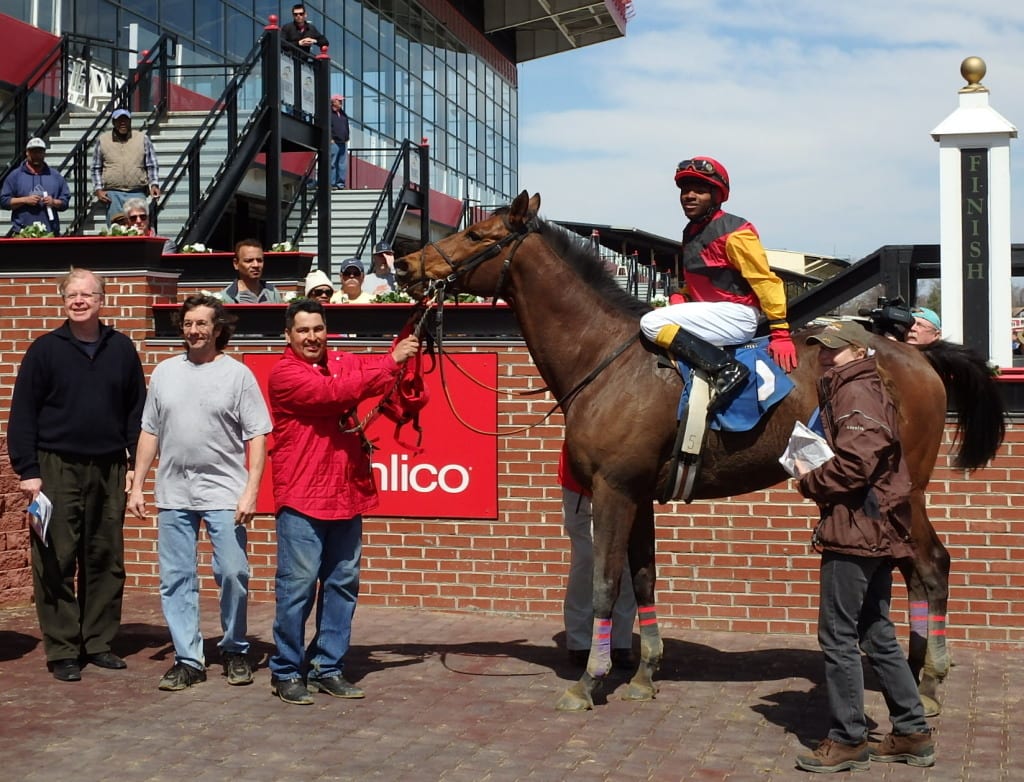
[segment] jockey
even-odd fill
[[[753,224],[720,208],[730,195],[729,176],[722,163],[708,157],[696,157],[679,162],[674,179],[680,190],[680,205],[689,222],[683,233],[683,282],[679,294],[673,294],[670,306],[655,309],[641,317],[640,328],[645,337],[709,375],[716,392],[712,407],[719,407],[746,379],[750,371],[721,346],[745,343],[754,337],[763,313],[770,328],[769,355],[788,373],[797,367],[796,350],[789,331],[784,283],[769,269],[767,257]]]

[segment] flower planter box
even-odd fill
[[[161,259],[161,270],[180,270],[179,282],[194,285],[200,284],[207,285],[221,289],[236,278],[233,262],[234,255],[230,252],[215,252],[213,253],[184,253],[164,255]],[[275,284],[293,285],[302,282],[310,269],[314,254],[306,252],[265,252],[263,279]]]
[[[160,269],[164,239],[159,237],[125,236],[108,237],[100,236],[73,236],[67,237],[33,238],[0,238],[0,271],[7,272],[30,271],[47,271],[60,272],[67,271],[71,266],[87,268],[101,272]]]

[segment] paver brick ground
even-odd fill
[[[814,637],[696,632],[665,628],[665,657],[654,702],[636,703],[619,699],[627,676],[612,674],[595,711],[559,714],[553,707],[562,691],[580,674],[566,660],[560,623],[551,619],[451,613],[359,606],[345,673],[367,691],[366,700],[339,700],[317,693],[313,707],[288,706],[270,695],[267,659],[272,650],[273,604],[250,603],[249,627],[257,669],[254,685],[231,688],[223,677],[215,642],[219,637],[216,601],[203,600],[203,632],[207,639],[208,681],[180,693],[157,691],[158,679],[174,660],[157,595],[132,591],[126,596],[122,631],[113,649],[129,661],[125,672],[85,667],[81,683],[59,683],[47,672],[33,608],[0,609],[0,779],[20,782],[186,780],[190,782],[356,780],[475,782],[555,782],[559,780],[800,780],[811,776],[794,769],[793,757],[823,736],[828,726],[821,658]],[[989,652],[953,645],[955,668],[941,689],[944,713],[933,720],[939,761],[933,769],[874,763],[862,779],[1003,782],[1024,780],[1019,710],[1024,679],[1024,652]],[[883,698],[869,675],[868,714],[889,730]]]

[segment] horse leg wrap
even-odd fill
[[[599,618],[595,617],[590,657],[588,663],[587,671],[593,678],[599,678],[608,674],[611,668],[611,640],[612,618]]]
[[[927,601],[915,601],[910,603],[910,618],[911,632],[923,638],[927,638],[929,633],[929,606]]]
[[[641,655],[644,662],[652,662],[656,667],[659,663],[664,649],[657,620],[656,609],[654,605],[638,606],[638,617],[641,641]]]

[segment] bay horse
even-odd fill
[[[627,556],[639,610],[641,661],[625,692],[626,699],[647,700],[655,696],[653,680],[664,651],[655,610],[655,535],[653,506],[659,484],[666,479],[676,428],[677,406],[683,386],[679,372],[659,365],[659,349],[638,338],[640,316],[651,308],[623,291],[605,269],[597,253],[579,237],[538,217],[541,196],[522,192],[509,207],[395,262],[399,286],[500,297],[513,309],[536,367],[564,413],[566,441],[572,472],[593,495],[595,639],[599,626],[607,627]],[[983,359],[960,346],[942,341],[924,350],[873,335],[879,373],[899,410],[901,439],[912,478],[913,537],[917,557],[898,563],[908,588],[911,611],[910,663],[928,713],[938,713],[937,687],[949,670],[945,625],[950,557],[928,520],[925,493],[944,434],[948,391],[957,415],[956,466],[970,470],[984,465],[995,455],[1005,431],[1002,399]],[[789,478],[778,462],[797,420],[806,422],[817,405],[818,346],[805,344],[806,332],[796,337],[800,365],[790,376],[796,387],[749,432],[709,431],[694,499],[714,499],[765,489]],[[609,651],[594,641],[584,675],[559,698],[557,709],[592,709],[594,693],[610,669]]]

